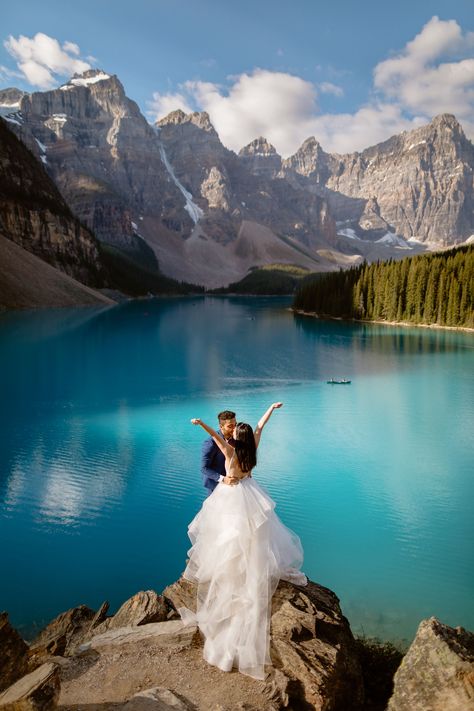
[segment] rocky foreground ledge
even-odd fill
[[[272,599],[271,654],[273,665],[264,681],[257,681],[236,672],[226,673],[208,665],[202,658],[202,639],[196,627],[183,625],[175,609],[183,604],[194,609],[195,587],[180,579],[159,595],[153,591],[139,592],[124,603],[115,615],[108,617],[108,602],[97,611],[81,605],[57,616],[29,645],[9,623],[7,613],[0,614],[0,710],[5,711],[44,711],[57,708],[66,711],[106,711],[110,710],[143,711],[247,711],[287,709],[291,710],[354,711],[370,708],[364,698],[364,683],[355,641],[335,593],[311,581],[304,589],[282,581]],[[394,692],[389,704],[390,711],[468,711],[474,708],[474,634],[458,628],[453,630],[432,618],[422,622],[417,635],[395,677]]]

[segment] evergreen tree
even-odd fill
[[[469,245],[439,253],[422,255],[383,263],[364,264],[347,270],[318,275],[302,282],[295,295],[294,308],[314,312],[321,316],[336,316],[374,320],[382,319],[444,325],[474,327],[474,247]]]

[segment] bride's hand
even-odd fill
[[[225,476],[222,482],[228,485],[233,486],[239,483],[239,479],[235,477],[233,477]]]
[[[277,402],[272,404],[272,408],[275,409],[281,408],[283,405],[283,403],[281,402]]]
[[[201,419],[199,418],[194,418],[190,420],[193,425],[200,425],[201,423]]]

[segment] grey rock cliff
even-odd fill
[[[135,234],[139,232],[140,217],[146,215],[178,231],[189,225],[190,221],[184,209],[184,202],[163,165],[154,131],[142,115],[136,103],[127,98],[120,80],[99,70],[90,70],[82,75],[73,77],[68,83],[55,90],[34,93],[24,96],[13,127],[22,139],[43,161],[46,168],[75,214],[103,241],[133,250]]]
[[[377,214],[384,224],[379,223],[376,227],[388,226],[392,230],[407,239],[411,238],[444,246],[464,241],[474,232],[474,147],[464,134],[462,128],[453,115],[444,114],[434,118],[429,125],[394,136],[388,140],[358,153],[343,155],[325,153],[315,139],[308,139],[294,155],[283,162],[284,173],[299,176],[300,184],[308,190],[315,189],[328,199],[332,213],[338,222],[349,221],[365,230],[371,230],[374,226],[367,219],[367,212],[374,214],[367,204],[376,205]]]
[[[273,180],[267,171],[256,177],[246,163],[223,146],[206,113],[185,114],[176,110],[152,128],[134,102],[127,98],[118,79],[99,70],[89,70],[56,90],[34,93],[22,96],[20,110],[7,116],[12,128],[43,163],[75,214],[103,241],[132,253],[140,252],[138,240],[144,240],[153,251],[164,273],[179,279],[212,286],[221,286],[244,276],[250,267],[277,261],[301,264],[311,269],[334,268],[317,252],[320,247],[327,248],[334,239],[335,226],[324,199],[317,195],[307,196],[281,180]],[[280,161],[273,148],[273,157]]]
[[[314,270],[328,266],[317,250],[329,247],[335,238],[335,224],[329,212],[326,200],[317,194],[307,194],[278,175],[281,159],[271,145],[263,138],[258,139],[242,150],[239,156],[224,147],[210,123],[207,114],[186,114],[174,111],[158,123],[159,136],[177,178],[193,196],[203,213],[193,233],[201,238],[200,257],[203,262],[213,258],[211,253],[213,242],[226,249],[221,254],[229,263],[227,271],[229,281],[244,275],[249,267],[278,262],[301,264]],[[234,265],[234,273],[228,268]]]
[[[151,127],[135,103],[126,96],[118,77],[91,69],[55,90],[22,95],[9,93],[4,102],[21,99],[19,110],[7,116],[12,128],[43,163],[75,214],[103,241],[138,256],[145,242],[151,262],[151,249],[165,275],[215,288],[243,278],[250,268],[275,263],[295,264],[319,272],[368,260],[394,258],[462,242],[474,234],[474,148],[453,116],[441,115],[426,126],[399,135],[359,153],[343,155],[326,153],[314,136],[307,139],[294,155],[284,160],[264,137],[257,138],[236,154],[223,146],[207,113],[174,111]]]
[[[97,241],[72,213],[53,182],[41,165],[24,145],[11,131],[8,124],[0,118],[0,234],[55,267],[85,284],[93,286],[102,286],[105,282],[106,275],[102,264]]]

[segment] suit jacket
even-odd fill
[[[225,459],[224,455],[211,437],[203,441],[201,460],[201,472],[204,486],[211,492],[214,490],[218,483],[221,475],[225,475]]]

